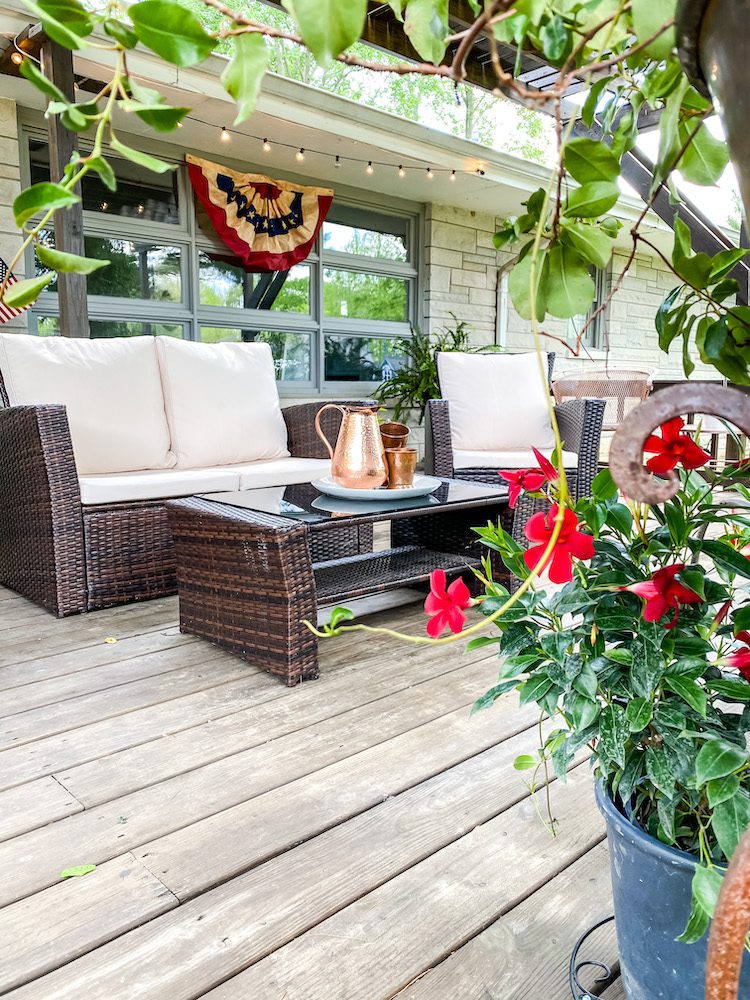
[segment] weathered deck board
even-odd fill
[[[626,1000],[626,997],[621,979],[619,979],[603,993],[604,1000]]]
[[[0,589],[0,692],[0,734],[29,741],[0,752],[0,903],[0,993],[15,1000],[195,1000],[198,996],[262,1000],[388,1000],[402,990],[404,1000],[478,1000],[465,985],[491,967],[493,935],[513,933],[520,947],[505,956],[511,969],[536,941],[534,978],[525,987],[500,980],[504,1000],[563,1000],[570,935],[579,925],[565,913],[583,920],[608,877],[587,768],[575,767],[569,788],[553,788],[564,830],[553,842],[541,826],[511,759],[537,745],[534,711],[506,697],[491,711],[469,718],[470,702],[496,679],[496,660],[482,652],[400,646],[386,638],[353,634],[321,645],[321,680],[290,690],[244,662],[238,679],[228,680],[239,661],[176,630],[176,600],[168,599],[58,622]],[[371,620],[421,633],[425,618],[419,605],[382,612]],[[82,879],[59,881],[61,869],[89,861],[99,867]]]

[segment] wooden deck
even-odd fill
[[[0,592],[0,994],[20,1000],[186,1000],[205,996],[217,1000],[560,1000],[568,999],[567,962],[578,933],[610,909],[606,848],[586,763],[573,768],[566,788],[551,786],[561,834],[554,840],[545,831],[511,760],[537,744],[535,713],[508,696],[492,710],[469,718],[469,704],[495,679],[497,660],[479,650],[408,648],[359,635],[326,642],[321,651],[321,679],[290,690],[250,665],[178,631],[175,598],[58,621],[6,590]],[[375,615],[378,620],[419,631],[425,625],[419,604]],[[587,953],[617,966],[613,933],[602,931]],[[88,863],[98,867],[85,877],[60,879],[63,869]],[[623,997],[616,982],[606,1000]]]

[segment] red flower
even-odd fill
[[[464,610],[472,604],[470,592],[463,580],[459,578],[453,581],[446,591],[446,575],[443,569],[435,569],[430,576],[430,584],[431,590],[425,601],[424,608],[426,613],[431,616],[426,631],[431,638],[438,638],[447,627],[455,634],[462,630],[465,620]]]
[[[559,473],[549,460],[535,448],[532,448],[534,454],[539,464],[539,468],[531,468],[516,470],[499,470],[498,474],[509,483],[509,505],[511,509],[515,507],[521,492],[536,492],[540,490],[546,481],[553,482],[559,478]]]
[[[649,622],[659,621],[668,611],[673,610],[675,615],[664,627],[670,630],[677,624],[679,613],[679,604],[694,604],[701,603],[702,598],[692,590],[676,580],[676,575],[685,568],[683,564],[675,564],[656,571],[652,579],[620,588],[622,590],[634,593],[646,601],[642,620]]]
[[[540,562],[552,536],[559,509],[558,505],[554,503],[547,514],[540,512],[533,515],[525,525],[524,530],[526,537],[537,544],[529,548],[524,554],[524,559],[530,570],[542,571],[549,566],[549,580],[554,583],[566,583],[572,579],[572,557],[588,561],[594,556],[594,548],[592,536],[578,530],[579,522],[574,512],[568,508],[564,510],[562,527],[556,543],[550,555],[544,563]]]
[[[705,451],[686,433],[682,432],[683,420],[678,416],[661,425],[662,437],[650,435],[644,444],[644,451],[655,455],[646,462],[646,467],[658,476],[674,469],[679,465],[688,470],[696,469],[706,464],[710,459],[710,455]]]
[[[722,662],[728,666],[736,668],[740,674],[745,680],[750,682],[750,632],[746,631],[742,631],[736,634],[737,639],[742,641],[745,645],[736,649],[731,653],[722,658]]]

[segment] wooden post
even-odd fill
[[[87,302],[87,280],[85,275],[73,273],[58,273],[59,324],[61,336],[86,338],[90,336]],[[74,101],[73,52],[48,39],[41,48],[42,67],[45,74],[65,95],[68,100]],[[83,213],[82,204],[78,203],[67,209],[57,211],[54,216],[55,247],[60,251],[84,256]],[[78,149],[78,135],[64,128],[58,116],[50,116],[48,130],[50,174],[52,182],[59,181],[72,153]]]

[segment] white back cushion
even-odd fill
[[[281,412],[270,345],[262,343],[222,343],[211,345],[157,337],[157,348],[168,421],[178,468],[194,468],[236,464],[288,456],[286,426]]]
[[[97,339],[42,337],[19,334],[0,334],[0,366],[11,405],[62,404],[66,406],[77,469],[83,475],[170,468],[176,463],[171,450],[155,344],[152,337]]]
[[[554,447],[554,438],[547,406],[548,389],[541,379],[537,357],[534,353],[512,355],[494,354],[467,354],[456,352],[440,352],[437,357],[441,395],[450,402],[450,419],[453,449],[465,451],[524,450],[533,447],[544,449]]]

